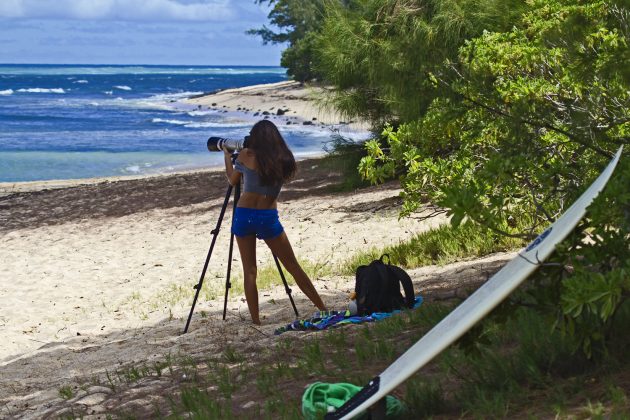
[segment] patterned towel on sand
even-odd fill
[[[316,312],[310,319],[304,320],[296,320],[286,326],[276,329],[274,334],[278,335],[288,331],[298,331],[321,330],[346,324],[356,324],[366,322],[372,322],[387,318],[397,313],[401,312],[401,310],[395,310],[391,312],[377,312],[364,316],[352,315],[348,309],[343,311],[328,311]],[[415,309],[420,306],[423,300],[419,295],[415,297],[415,302],[412,309]]]

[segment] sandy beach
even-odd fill
[[[277,83],[258,85],[234,89],[227,89],[212,95],[205,95],[185,101],[200,108],[210,109],[227,112],[239,111],[247,115],[254,117],[270,119],[279,125],[295,124],[332,126],[349,128],[355,130],[368,130],[370,125],[365,122],[349,120],[326,104],[326,88],[318,86],[304,85],[294,81],[286,81]]]
[[[244,299],[237,287],[230,294],[227,321],[221,320],[228,250],[231,209],[229,205],[212,257],[188,335],[181,335],[199,277],[227,189],[224,172],[215,170],[141,178],[0,184],[0,334],[0,417],[35,418],[60,415],[70,405],[90,406],[95,413],[107,412],[106,397],[89,397],[106,391],[88,387],[71,402],[60,399],[59,386],[84,383],[124,364],[153,361],[168,354],[212,352],[229,343],[250,343],[274,340],[273,330],[295,319],[279,278],[276,285],[260,293],[263,326],[253,329]],[[285,186],[278,203],[281,219],[298,257],[309,265],[323,268],[313,281],[330,308],[345,309],[355,279],[331,275],[324,268],[338,264],[359,252],[394,244],[444,222],[444,219],[421,220],[421,213],[399,220],[399,184],[395,182],[341,194],[330,189],[342,176],[323,167],[318,159],[301,161],[297,178]],[[336,121],[334,116],[315,113],[316,105],[299,98],[295,85],[287,82],[284,98],[257,94],[269,87],[250,88],[194,99],[198,104],[262,109],[270,105],[294,110],[303,121]],[[510,256],[500,255],[478,262],[466,262],[450,267],[427,267],[411,273],[418,291],[430,292],[430,285],[445,289],[454,277],[475,283],[484,280]],[[307,318],[316,309],[296,287],[293,292],[300,314]],[[260,268],[273,265],[273,258],[261,242],[257,253]],[[239,258],[237,250],[233,256],[234,284],[241,279]],[[282,86],[272,86],[275,96]]]

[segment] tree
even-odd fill
[[[363,160],[360,169],[367,178],[376,181],[399,171],[404,190],[404,212],[412,212],[424,198],[448,210],[455,225],[467,219],[503,234],[531,238],[573,202],[604,166],[618,147],[630,143],[630,16],[626,7],[614,1],[536,0],[515,27],[505,32],[484,32],[461,47],[456,58],[428,73],[427,79],[435,91],[426,112],[396,128],[388,128],[383,132],[389,151],[374,140],[368,144],[369,156]],[[603,196],[589,210],[590,220],[580,226],[570,240],[564,243],[554,257],[556,268],[543,269],[535,279],[539,287],[530,289],[527,299],[577,338],[585,352],[590,355],[593,348],[603,349],[608,329],[630,292],[630,163],[627,149],[620,165]]]
[[[296,80],[302,82],[317,78],[314,49],[314,37],[321,26],[323,19],[324,0],[305,1],[295,0],[254,0],[258,4],[265,4],[274,5],[267,19],[281,31],[275,32],[264,24],[262,28],[248,30],[247,34],[260,36],[265,44],[269,43],[276,44],[288,43],[288,47],[282,52],[281,65],[287,69],[287,73]]]
[[[439,93],[427,81],[426,74],[442,67],[445,60],[455,60],[459,49],[466,40],[481,34],[485,30],[502,30],[510,28],[525,8],[525,3],[520,0],[353,0],[343,4],[328,2],[326,9],[326,17],[321,30],[317,35],[317,58],[315,62],[322,77],[336,88],[331,102],[337,108],[349,116],[367,118],[377,125],[392,120],[403,122],[415,120],[422,116]]]

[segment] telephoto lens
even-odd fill
[[[210,152],[222,151],[225,147],[228,151],[232,152],[241,150],[244,146],[244,140],[237,140],[229,139],[218,137],[210,137],[207,142],[207,147]]]

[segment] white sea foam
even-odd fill
[[[63,88],[54,88],[50,89],[42,88],[28,88],[26,89],[18,89],[17,92],[26,93],[50,93],[65,94],[65,92]]]
[[[82,84],[86,84],[90,82],[89,81],[82,79],[83,80],[78,80],[72,83]]]
[[[136,173],[140,173],[140,167],[137,165],[131,165],[133,166],[126,167],[125,170],[127,172]]]
[[[133,108],[158,109],[171,111],[176,107],[177,101],[195,95],[201,94],[204,92],[183,92],[179,93],[160,94],[145,98],[140,98],[128,99],[124,101],[123,106],[127,106]]]
[[[151,122],[154,123],[163,123],[177,125],[187,125],[191,123],[190,121],[185,121],[170,119],[153,118]]]
[[[131,91],[132,89],[131,87],[124,85],[117,85],[119,86],[114,86],[115,89],[123,90],[127,91]]]
[[[197,110],[193,111],[185,112],[190,116],[194,116],[192,117],[200,116],[215,115],[219,114],[219,111],[215,110],[207,110],[202,111],[200,110]]]
[[[164,94],[160,94],[152,96],[146,99],[146,101],[163,102],[169,102],[187,98],[189,97],[203,94],[205,92],[197,91],[189,91],[185,92],[173,93]]]
[[[113,91],[104,91],[103,93],[107,95],[113,95]]]
[[[0,91],[0,95],[9,96],[7,95],[11,95],[15,92],[11,89],[6,89],[8,90],[4,90]]]
[[[220,122],[222,123],[214,122],[192,122],[185,125],[185,127],[190,128],[238,128],[251,125],[251,122],[232,122],[234,123],[226,122]]]

